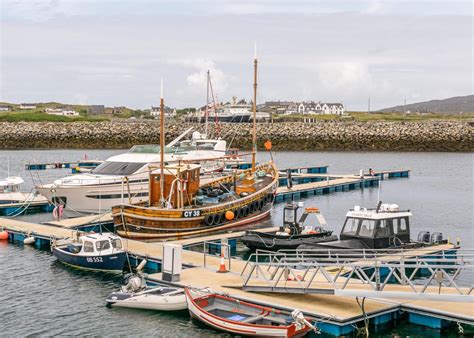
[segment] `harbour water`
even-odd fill
[[[81,335],[202,336],[221,336],[216,332],[191,322],[186,312],[175,314],[119,309],[106,309],[104,299],[107,294],[121,285],[122,279],[120,275],[87,272],[62,265],[45,249],[41,250],[31,247],[0,242],[0,264],[2,292],[0,292],[0,317],[2,321],[2,335]],[[473,237],[473,153],[415,153],[280,152],[275,154],[275,160],[280,167],[314,165],[329,165],[329,173],[357,173],[361,169],[384,169],[411,168],[410,179],[384,180],[379,187],[307,198],[304,205],[319,207],[336,233],[340,231],[346,211],[355,205],[374,207],[379,198],[385,202],[399,204],[402,209],[411,209],[413,215],[411,224],[413,237],[421,230],[439,231],[453,239],[460,237],[463,248],[474,249]],[[10,162],[10,175],[20,175],[26,180],[24,190],[32,189],[31,177],[35,180],[48,180],[68,174],[67,170],[51,170],[47,172],[26,172],[23,168],[24,163],[35,160],[39,162],[72,161],[79,159],[86,152],[89,158],[103,159],[124,150],[25,150],[25,151],[0,151],[0,176],[7,176],[7,162]],[[438,336],[458,336],[454,330],[439,332],[412,325],[404,324],[372,332],[371,336],[409,335]],[[277,225],[281,220],[283,204],[275,206],[271,219],[264,221],[262,226]],[[49,214],[23,216],[22,218],[32,221],[51,219]],[[261,154],[260,160],[264,161],[269,158],[267,154]],[[462,276],[472,284],[472,276]]]

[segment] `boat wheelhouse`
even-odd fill
[[[316,249],[394,249],[413,248],[448,243],[443,238],[442,233],[436,232],[430,233],[426,231],[421,231],[416,241],[412,240],[410,234],[410,218],[413,214],[408,210],[400,210],[399,206],[395,204],[385,204],[379,203],[376,209],[369,209],[356,206],[347,213],[344,225],[339,236],[339,240],[320,243],[305,243],[299,246],[297,250]]]
[[[119,236],[109,233],[100,234],[96,233],[91,233],[80,237],[74,241],[60,241],[52,244],[52,253],[60,261],[67,264],[86,269],[112,271],[122,271],[126,260],[126,253],[123,248],[121,239]]]

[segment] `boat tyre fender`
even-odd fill
[[[271,193],[267,195],[268,197],[269,202],[273,202],[273,197],[274,199],[273,193],[272,195]]]
[[[231,211],[234,213],[234,220],[236,220],[240,217],[239,213],[240,209],[236,209]]]
[[[237,212],[238,218],[246,217],[245,216],[245,207],[241,207],[243,208],[240,208],[237,210],[238,214]]]
[[[253,207],[253,212],[255,212],[259,210],[259,202],[257,201],[255,201],[252,203]]]
[[[269,198],[268,194],[264,196],[263,199],[264,204],[267,204],[269,200]]]
[[[245,206],[247,207],[244,207],[244,217],[247,217],[249,215],[250,211],[250,207],[249,206]]]
[[[214,214],[209,214],[205,217],[204,221],[207,226],[210,226],[214,224],[215,216]]]
[[[220,224],[225,223],[226,220],[225,215],[224,213],[221,213],[216,216],[216,225]]]
[[[262,210],[265,204],[264,200],[262,199],[263,200],[259,200],[258,203],[258,209],[261,210]]]

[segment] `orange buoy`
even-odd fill
[[[233,220],[235,216],[234,213],[235,212],[233,212],[229,210],[230,211],[226,211],[225,216],[226,220],[231,221],[229,220]]]
[[[8,240],[9,236],[8,232],[6,231],[0,231],[0,240]]]

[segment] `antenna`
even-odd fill
[[[208,116],[209,96],[210,75],[210,71],[208,70],[207,70],[207,84],[206,99],[205,118],[205,132],[207,138],[208,136]]]
[[[381,189],[382,180],[377,181],[379,182],[377,192],[377,202],[380,203],[381,203],[380,195]]]
[[[256,172],[255,171],[256,159],[256,152],[257,148],[256,141],[256,111],[257,89],[257,67],[258,63],[257,58],[257,46],[255,42],[254,68],[254,87],[253,108],[253,120],[252,141],[252,173]]]
[[[163,80],[161,77],[161,87],[160,110],[160,206],[163,207],[165,206],[164,191],[164,144],[165,140],[164,135],[164,109],[163,86]]]

